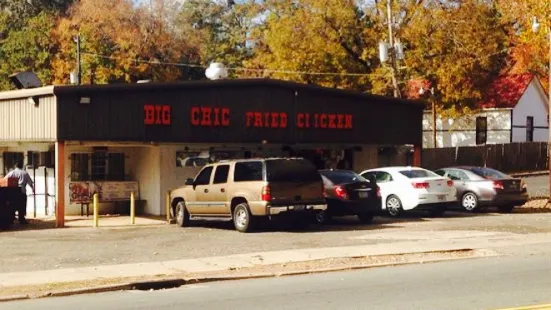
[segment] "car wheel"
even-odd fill
[[[513,205],[505,205],[503,206],[499,206],[498,209],[500,212],[505,213],[511,213],[513,210],[515,206]]]
[[[357,216],[359,220],[362,224],[368,224],[372,222],[374,217],[374,215],[370,213],[361,213],[357,215]]]
[[[318,212],[315,214],[315,218],[317,223],[323,225],[331,223],[332,217],[326,210],[321,210],[323,211]]]
[[[461,205],[466,211],[473,212],[478,210],[478,198],[475,193],[469,192],[464,194],[461,200]]]
[[[234,225],[236,230],[243,233],[252,231],[252,214],[251,214],[247,203],[241,203],[236,206],[233,213],[233,217]]]
[[[190,217],[188,212],[185,206],[185,202],[183,201],[179,201],[175,207],[176,219],[178,226],[183,227],[188,226],[190,221]]]
[[[393,195],[392,195],[387,198],[386,205],[386,209],[388,213],[391,217],[399,217],[403,211],[402,204],[400,200],[397,196]]]

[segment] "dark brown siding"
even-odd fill
[[[259,143],[263,140],[273,143],[344,143],[367,144],[422,144],[422,120],[423,106],[416,103],[385,98],[286,83],[279,83],[262,81],[243,83],[220,83],[204,82],[200,84],[123,86],[109,87],[61,87],[56,93],[58,100],[58,140],[100,141],[191,142]],[[351,114],[353,118],[353,129],[297,128],[297,113],[322,114]],[[225,108],[230,108],[230,127],[192,126],[190,112],[193,106]],[[288,120],[286,128],[246,128],[246,112],[275,112],[286,113]],[[171,105],[171,125],[144,125],[144,105]],[[78,103],[81,96],[91,97],[91,103],[86,105]]]

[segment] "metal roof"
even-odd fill
[[[322,93],[329,93],[335,95],[341,95],[347,97],[352,97],[385,103],[394,103],[411,105],[415,105],[424,108],[426,104],[419,100],[409,100],[371,94],[354,91],[323,87],[320,86],[273,79],[258,78],[256,79],[234,79],[216,80],[186,81],[163,83],[128,83],[106,84],[80,85],[56,85],[30,89],[26,89],[0,92],[0,100],[7,99],[14,99],[48,95],[74,94],[90,96],[97,92],[151,91],[160,90],[176,90],[227,87],[267,86],[270,87],[280,87],[296,91],[312,91]]]

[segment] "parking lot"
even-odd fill
[[[26,271],[61,268],[172,260],[268,251],[375,244],[382,243],[390,244],[405,241],[421,241],[430,238],[461,238],[466,235],[493,233],[503,233],[526,234],[551,232],[551,210],[542,208],[546,204],[541,201],[534,201],[510,214],[488,213],[471,214],[460,212],[450,212],[439,218],[429,218],[426,213],[418,212],[409,213],[398,219],[393,219],[386,217],[376,217],[372,224],[360,225],[355,217],[346,217],[338,219],[333,225],[327,226],[312,225],[309,229],[302,231],[286,231],[276,227],[267,228],[255,233],[245,234],[236,232],[231,223],[218,223],[196,222],[192,227],[180,228],[175,225],[162,224],[148,227],[104,228],[31,229],[41,226],[37,223],[24,230],[0,232],[1,261],[0,272]]]

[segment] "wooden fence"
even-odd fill
[[[435,170],[439,168],[464,165],[483,166],[490,167],[507,173],[520,172],[527,172],[548,170],[548,161],[547,142],[528,142],[526,143],[520,143],[500,144],[469,147],[460,147],[429,149],[424,149],[422,157],[422,166],[428,169]]]

